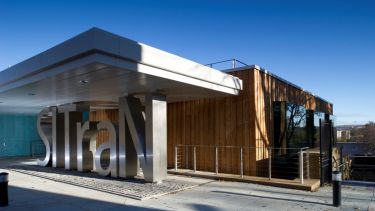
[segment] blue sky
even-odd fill
[[[137,1],[32,1],[0,0],[0,71],[51,47],[77,34],[95,26],[204,64],[231,58],[236,58],[248,64],[257,64],[282,77],[334,103],[334,111],[337,117],[338,124],[357,124],[375,120],[375,93],[375,21],[375,1],[344,1],[317,1],[266,1],[162,1],[143,0]]]

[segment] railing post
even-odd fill
[[[177,153],[177,146],[175,146],[175,171],[177,171],[177,156],[178,158]]]
[[[307,173],[306,171],[307,175],[307,179],[310,179],[310,169],[309,156],[310,153],[307,149],[306,154],[306,169]]]
[[[240,151],[240,173],[242,179],[243,177],[243,149],[241,146]]]
[[[194,156],[194,172],[196,172],[196,148],[194,145],[194,152],[193,150]]]
[[[217,176],[218,174],[218,147],[215,147],[215,172]]]
[[[188,147],[190,146],[185,146],[185,169],[189,169],[189,165],[187,164],[189,164],[188,155],[189,150]]]
[[[299,158],[299,162],[300,166],[299,164],[300,176],[300,181],[302,185],[304,183],[303,168],[303,151],[301,147],[300,152]]]
[[[269,153],[268,151],[269,156],[268,169],[268,174],[269,180],[271,180],[272,170],[272,150],[270,146],[268,149]]]

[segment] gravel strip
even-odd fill
[[[108,177],[102,177],[93,172],[82,172],[67,170],[62,168],[44,167],[33,165],[18,165],[14,166],[9,166],[7,169],[21,173],[55,181],[87,188],[109,193],[127,197],[139,200],[143,200],[152,198],[167,194],[172,193],[197,186],[194,184],[172,179],[166,179],[162,184],[146,183],[142,178],[126,179],[119,179]]]

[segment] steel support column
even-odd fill
[[[146,151],[147,159],[150,163],[152,167],[151,168],[152,173],[145,176],[146,181],[159,182],[163,181],[167,176],[167,104],[165,96],[155,95],[150,94],[146,96],[145,100],[146,132]]]

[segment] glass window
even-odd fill
[[[313,125],[311,118],[308,118],[308,114],[310,115],[311,112],[307,112],[305,108],[299,105],[286,102],[274,102],[273,110],[274,124],[274,148],[293,148],[310,147],[312,142],[311,133],[307,131],[307,127],[308,119],[310,120],[309,125]],[[308,138],[308,134],[310,134],[310,138]]]
[[[287,102],[273,102],[273,124],[274,142],[273,147],[278,148],[300,148],[305,147],[316,148],[320,147],[320,128],[319,121],[325,119],[325,114],[321,112],[317,112],[312,110],[306,110],[303,106]],[[330,115],[330,119],[334,125],[335,120],[334,116]],[[333,126],[333,133],[335,136],[334,128]]]
[[[306,109],[302,106],[296,104],[288,103],[286,105],[286,133],[287,147],[290,148],[299,148],[309,146],[307,135],[306,124]]]

